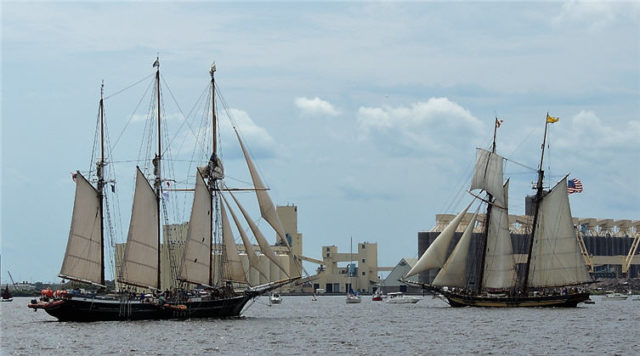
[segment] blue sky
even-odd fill
[[[221,2],[2,2],[2,7],[2,126],[1,225],[2,271],[9,269],[17,280],[56,281],[67,240],[74,188],[69,172],[89,168],[101,80],[107,96],[152,73],[152,61],[160,54],[162,74],[183,111],[188,111],[207,86],[209,64],[217,62],[217,82],[277,204],[297,204],[305,255],[319,259],[322,245],[334,245],[348,251],[349,240],[377,242],[380,265],[393,266],[403,257],[417,257],[417,232],[433,228],[437,213],[456,213],[468,200],[464,195],[475,159],[475,148],[489,145],[495,115],[505,120],[498,133],[498,152],[530,168],[537,165],[546,112],[561,119],[550,128],[545,168],[553,181],[569,173],[583,181],[585,192],[571,195],[572,211],[575,217],[640,219],[640,6],[633,2],[303,2]],[[504,173],[511,178],[509,212],[520,215],[536,173],[508,162]],[[106,101],[112,136],[117,136],[139,100],[138,94],[125,94]],[[229,137],[222,136],[226,173],[247,182],[246,169]],[[120,157],[136,156],[139,144],[125,138],[116,149]],[[121,202],[124,227],[131,205]],[[123,177],[118,184],[120,192],[132,191]],[[123,168],[118,171],[129,178],[134,174]]]

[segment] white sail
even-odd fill
[[[235,127],[234,129],[244,155],[247,165],[251,175],[260,209],[261,215],[273,228],[277,234],[279,239],[284,242],[286,246],[290,247],[285,235],[284,229],[278,216],[274,205],[267,191],[265,186],[260,177],[255,166],[250,157]]]
[[[281,269],[288,277],[288,273],[269,244],[264,236],[250,216],[235,197],[232,193],[230,193],[236,204],[242,213],[252,232],[257,241],[261,251],[264,255]],[[267,272],[266,268],[264,271]]]
[[[143,287],[159,288],[157,279],[158,263],[158,253],[157,204],[156,195],[153,189],[138,167],[132,213],[124,255],[123,262],[120,273],[119,281],[128,284]]]
[[[480,148],[477,148],[477,159],[470,189],[480,189],[484,190],[490,194],[496,199],[496,203],[501,206],[504,206],[505,202],[503,191],[503,162],[504,158],[497,154]]]
[[[503,187],[505,200],[504,209],[495,205],[492,208],[490,216],[486,241],[487,245],[486,249],[483,282],[483,287],[494,289],[507,289],[515,286],[516,280],[515,262],[509,228],[507,202],[509,182],[508,180]]]
[[[418,261],[405,276],[404,278],[408,278],[414,275],[427,270],[437,268],[441,268],[444,264],[446,260],[449,247],[456,230],[462,219],[473,202],[473,200],[463,211],[459,213],[435,239],[419,259]]]
[[[568,197],[566,176],[539,202],[538,216],[535,231],[528,279],[530,287],[545,287],[573,285],[591,281],[587,268],[580,252],[572,220]]]
[[[224,247],[224,251],[226,255],[226,259],[225,263],[227,270],[228,276],[232,281],[242,283],[247,283],[246,277],[238,251],[233,236],[224,204],[220,204],[222,224],[222,234]]]
[[[467,284],[467,262],[470,243],[478,213],[475,213],[462,235],[458,243],[442,268],[433,281],[432,285],[437,286],[442,286],[459,287],[464,288]]]
[[[196,180],[194,196],[182,261],[179,277],[180,280],[202,285],[207,285],[211,284],[210,278],[211,262],[211,244],[212,222],[211,207],[212,209],[211,195],[206,184],[199,168],[196,174]]]
[[[99,284],[103,283],[101,279],[102,267],[101,261],[103,252],[101,246],[101,207],[98,192],[78,171],[76,175],[76,190],[70,231],[64,259],[59,276],[63,278]]]
[[[262,270],[260,263],[259,258],[256,253],[253,246],[250,242],[239,220],[233,210],[230,206],[224,195],[221,195],[224,201],[227,206],[232,217],[235,223],[242,240],[250,267],[251,267],[258,272],[258,275],[266,276],[268,274]],[[249,278],[252,280],[254,278]]]

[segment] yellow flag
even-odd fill
[[[554,123],[560,120],[558,119],[560,118],[550,116],[547,112],[546,122],[549,123]]]

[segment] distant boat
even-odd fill
[[[281,304],[282,300],[281,296],[278,293],[274,293],[270,295],[270,303],[273,304]]]
[[[13,297],[9,290],[8,285],[6,285],[1,297],[1,301],[4,302],[9,302],[13,301]]]
[[[347,304],[351,304],[360,303],[361,299],[360,295],[354,292],[351,286],[350,286],[348,292],[347,291],[346,302]],[[352,285],[353,281],[352,269],[354,270],[352,254],[352,238],[350,241],[350,263],[347,268],[347,272],[349,273],[349,277],[351,282],[350,284]]]
[[[607,293],[605,296],[605,300],[612,300],[610,301],[617,300],[625,300],[629,297],[627,296],[629,295],[617,292],[610,292],[612,293]]]
[[[372,297],[372,301],[383,301],[384,296],[380,288],[378,288],[375,293],[374,293]]]
[[[469,192],[475,198],[464,210],[458,214],[430,245],[414,266],[404,277],[402,281],[407,284],[420,286],[435,293],[441,294],[452,307],[474,306],[479,307],[573,307],[589,299],[589,293],[580,287],[585,284],[593,282],[581,253],[573,224],[568,196],[567,175],[548,191],[543,188],[543,162],[548,124],[559,120],[547,114],[540,162],[537,174],[535,209],[522,277],[517,273],[510,234],[508,228],[508,193],[509,179],[505,182],[503,176],[504,158],[496,153],[496,131],[501,122],[496,118],[493,141],[491,150],[477,148],[477,159]],[[468,280],[467,265],[473,231],[480,207],[476,211],[450,254],[450,247],[454,235],[475,199],[483,201],[481,206],[486,205],[486,215],[482,240],[477,241],[482,251],[479,255],[479,268],[474,273],[475,281]],[[429,270],[440,269],[431,284],[408,281],[408,277]],[[482,196],[471,191],[477,189],[487,193]]]
[[[170,161],[163,157],[169,150],[162,145],[161,99],[159,61],[153,63],[155,70],[155,93],[148,117],[151,130],[143,141],[149,148],[149,157],[157,143],[156,157],[144,162],[151,163],[154,177],[149,180],[137,166],[131,220],[121,265],[116,279],[126,290],[106,291],[104,248],[108,243],[104,237],[110,220],[105,187],[112,181],[104,179],[109,157],[105,155],[103,93],[99,103],[98,142],[101,154],[91,166],[95,168],[95,177],[85,177],[78,171],[72,175],[77,188],[66,251],[59,276],[66,279],[99,287],[99,293],[82,293],[80,289],[72,291],[56,291],[31,302],[27,307],[42,310],[62,321],[137,320],[239,316],[244,307],[250,300],[301,278],[290,278],[289,273],[250,217],[231,192],[239,189],[226,187],[223,168],[217,147],[216,89],[214,80],[215,64],[210,68],[210,106],[204,111],[203,122],[211,125],[211,145],[201,141],[202,152],[196,152],[201,157],[211,157],[206,161],[199,160],[203,165],[183,173],[195,175],[195,187],[184,191],[193,191],[193,201],[182,259],[170,266],[161,266],[161,235],[167,242],[167,232],[163,233],[163,217],[167,220],[167,206],[165,196],[170,189],[163,187],[175,181],[166,179],[161,173],[174,171],[163,166]],[[265,276],[254,247],[248,240],[225,195],[233,198],[258,242],[262,254],[281,270],[286,278],[267,281],[260,285],[250,285],[236,246],[226,211],[231,213],[244,243],[250,266]],[[274,206],[236,129],[236,135],[245,158],[254,187],[245,190],[255,191],[262,216],[274,229],[282,246],[289,246]],[[172,283],[181,287],[166,287],[160,272],[170,270]],[[145,292],[139,295],[130,292],[139,287]],[[217,260],[217,256],[224,256],[224,262]]]
[[[391,304],[414,304],[420,301],[422,299],[421,298],[414,296],[408,296],[401,292],[391,292],[393,293],[388,293],[387,296],[386,303]]]

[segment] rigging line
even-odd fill
[[[135,86],[151,77],[155,75],[155,71],[147,76],[124,88],[114,93],[104,97],[104,100],[108,99],[121,93]]]
[[[133,121],[134,115],[138,110],[139,107],[149,91],[153,82],[154,81],[151,81],[139,101],[131,115],[130,114],[129,119],[125,125],[121,132],[118,136],[113,146],[111,151],[113,152],[117,146],[124,133],[132,121]]]
[[[179,133],[182,129],[185,123],[191,131],[194,136],[196,136],[196,131],[191,126],[188,121],[188,117],[189,117],[204,94],[204,91],[201,95],[199,99],[191,110],[188,116],[185,116],[178,102],[168,84],[164,78],[164,76],[161,76],[162,80],[170,95],[178,109],[178,110],[184,119],[182,123],[176,131],[173,138],[168,141],[166,147],[169,147],[177,137]],[[165,151],[166,153],[166,148]]]
[[[515,164],[533,171],[537,171],[537,169],[535,168],[530,167],[524,164],[517,162],[517,161],[506,158],[503,159],[506,161],[508,161]]]

